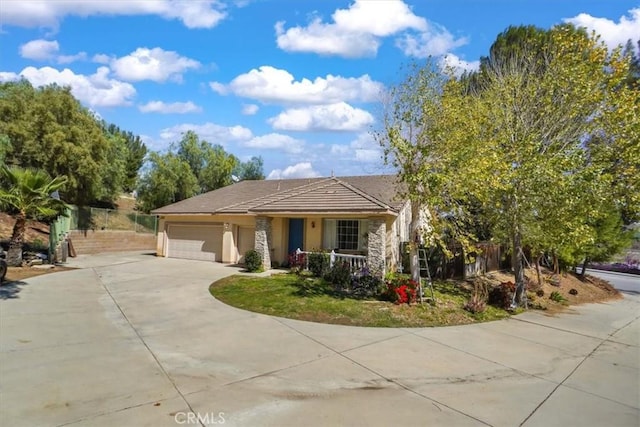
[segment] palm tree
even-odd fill
[[[0,207],[9,211],[16,220],[11,238],[7,255],[7,263],[11,266],[20,266],[22,262],[22,250],[26,226],[26,220],[32,218],[45,219],[61,214],[67,206],[64,202],[50,195],[66,184],[67,178],[63,176],[52,178],[45,172],[41,170],[28,168],[10,167],[3,165],[0,171]]]

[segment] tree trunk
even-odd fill
[[[515,294],[515,301],[517,305],[521,304],[523,295],[525,290],[523,255],[521,237],[520,231],[516,230],[513,237],[513,248],[514,252],[513,256],[514,264],[514,273],[516,289]]]
[[[589,259],[588,257],[585,257],[584,262],[583,262],[581,271],[579,275],[582,277],[584,277],[586,272],[586,268],[588,267]]]
[[[10,266],[22,266],[22,251],[26,226],[26,216],[21,213],[16,215],[15,219],[16,221],[14,225],[11,239],[9,245],[9,249],[7,255],[7,264]]]
[[[411,277],[416,283],[420,283],[420,269],[418,255],[418,249],[422,239],[420,233],[420,204],[416,201],[411,201],[411,229],[410,258],[410,263]]]
[[[538,286],[541,288],[542,286],[542,281],[540,267],[540,262],[544,254],[542,254],[537,258],[536,263],[536,269]]]

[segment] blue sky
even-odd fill
[[[545,28],[567,21],[599,33],[609,46],[640,38],[640,2],[619,0],[405,0],[321,0],[219,0],[215,1],[139,0],[122,1],[0,0],[0,82],[25,77],[37,86],[52,83],[70,85],[75,96],[106,120],[142,136],[151,150],[164,150],[189,129],[244,160],[258,155],[263,157],[265,173],[271,178],[370,174],[390,171],[382,162],[380,149],[369,133],[381,123],[381,92],[401,79],[400,66],[431,56],[461,69],[473,69],[498,35],[510,25],[530,24]]]

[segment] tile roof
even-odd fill
[[[364,176],[249,181],[244,181],[203,194],[154,210],[153,214],[203,214],[282,213],[287,212],[296,213],[333,212],[398,212],[405,202],[398,197],[398,186],[395,175],[372,175]]]

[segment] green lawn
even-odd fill
[[[466,324],[501,319],[509,316],[509,312],[489,306],[482,314],[472,314],[462,308],[469,297],[468,291],[463,290],[451,283],[438,283],[434,285],[436,298],[435,305],[428,303],[408,305],[398,305],[388,302],[373,300],[359,300],[345,297],[334,292],[333,287],[324,280],[291,274],[278,274],[268,277],[259,277],[240,275],[228,277],[212,284],[210,288],[211,294],[219,300],[234,307],[265,314],[295,319],[336,324],[376,327],[418,327]]]

